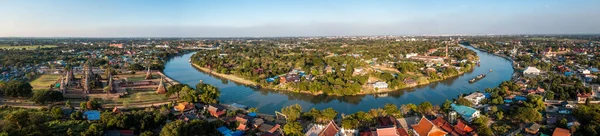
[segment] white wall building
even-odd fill
[[[534,75],[539,75],[541,72],[541,70],[540,70],[535,67],[527,67],[523,72],[523,74]]]
[[[467,96],[463,97],[464,98],[468,100],[473,104],[475,105],[479,105],[480,102],[484,99],[485,99],[485,95],[482,93],[477,92],[473,93]]]
[[[405,58],[409,58],[419,55],[416,53],[408,53],[410,54],[406,54],[405,57]]]
[[[380,89],[384,89],[388,88],[388,84],[384,82],[378,81],[380,82],[377,82],[373,84],[373,88]]]

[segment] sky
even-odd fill
[[[451,35],[462,34],[471,35],[494,34],[600,34],[600,0],[507,0],[499,1],[477,0],[282,0],[0,0],[0,37],[274,37],[297,36],[327,36],[410,35]]]

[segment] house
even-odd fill
[[[414,57],[418,55],[417,53],[408,53],[410,54],[406,54],[405,57],[405,58],[409,58]]]
[[[417,86],[417,82],[414,80],[410,78],[406,78],[403,80],[404,84],[406,84],[407,87],[412,87]]]
[[[337,125],[332,119],[328,124],[318,135],[319,136],[335,136],[339,135],[340,129]]]
[[[587,69],[586,69],[581,72],[581,73],[585,75],[591,74],[591,71]]]
[[[194,108],[194,105],[190,103],[186,102],[181,102],[183,103],[180,103],[176,106],[174,106],[174,110],[176,111],[183,112],[191,110]]]
[[[401,136],[398,134],[398,130],[394,127],[388,127],[386,128],[377,128],[375,132],[375,135],[378,136]]]
[[[577,96],[577,103],[585,103],[585,101],[589,98],[593,96],[593,92],[589,93],[578,93]]]
[[[423,116],[422,116],[420,121],[416,124],[411,125],[413,129],[413,133],[418,135],[419,136],[445,136],[447,133],[433,124],[432,122]]]
[[[434,125],[438,127],[447,132],[453,133],[454,130],[453,129],[452,125],[441,117],[442,116],[438,116],[437,118],[431,121]]]
[[[458,133],[460,135],[465,135],[470,134],[475,132],[475,130],[471,127],[466,124],[463,120],[458,120],[457,124],[454,127],[454,132]]]
[[[570,131],[570,130],[562,128],[556,127],[552,135],[553,136],[571,136]]]
[[[376,89],[384,89],[388,88],[388,84],[385,82],[377,81],[379,82],[376,82],[373,84],[373,88]]]
[[[535,67],[528,67],[523,71],[523,75],[528,76],[536,76],[540,74],[541,72],[541,70],[540,70]]]
[[[264,124],[265,121],[263,119],[259,118],[255,118],[252,124],[254,128],[258,128],[259,127],[263,124]]]
[[[467,96],[463,97],[464,98],[471,102],[471,103],[475,105],[479,105],[479,101],[480,103],[484,98],[485,100],[485,95],[482,93],[476,92],[474,93],[473,93]]]
[[[474,118],[479,117],[480,113],[479,111],[473,108],[466,106],[461,105],[457,105],[453,103],[454,104],[451,104],[452,109],[458,113],[464,119],[470,122]]]
[[[539,124],[535,123],[532,123],[528,125],[525,129],[526,132],[533,135],[537,134],[541,126]]]
[[[218,108],[212,105],[208,105],[210,106],[207,108],[210,114],[213,116],[218,118],[226,113],[226,110],[222,108]]]

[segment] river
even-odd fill
[[[274,111],[280,111],[282,107],[298,103],[302,106],[305,111],[311,108],[323,109],[331,107],[339,112],[348,114],[360,111],[366,111],[373,108],[383,107],[387,103],[392,103],[399,106],[403,104],[411,103],[418,104],[425,101],[428,101],[435,105],[440,105],[447,99],[454,99],[461,94],[467,94],[478,90],[482,91],[486,88],[496,87],[503,81],[510,80],[514,72],[510,61],[495,55],[477,50],[469,46],[465,46],[477,53],[481,61],[481,65],[473,70],[462,75],[454,78],[414,88],[401,90],[388,93],[386,96],[378,95],[342,96],[327,96],[323,95],[317,96],[287,92],[280,92],[262,89],[257,89],[222,79],[200,71],[193,67],[187,60],[195,53],[189,53],[182,56],[173,58],[166,64],[164,72],[167,76],[182,83],[187,84],[193,87],[201,80],[205,83],[213,85],[219,88],[221,92],[219,100],[221,103],[228,104],[236,103],[258,108],[260,113],[274,114]],[[485,78],[473,84],[467,82],[472,78],[483,73],[488,74]],[[488,71],[493,68],[493,72]]]

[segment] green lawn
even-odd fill
[[[0,45],[0,49],[21,49],[26,48],[26,50],[36,50],[38,47],[43,48],[54,48],[58,46],[54,45],[43,45],[45,46],[38,45],[34,45],[18,46],[2,45]]]
[[[157,102],[166,101],[169,99],[163,94],[157,94],[156,95],[155,90],[135,91],[130,90],[129,92],[130,94],[116,100],[115,102],[119,103],[128,102],[131,104],[149,102]]]
[[[43,89],[48,89],[51,84],[55,83],[61,76],[62,75],[56,74],[43,74],[35,79],[31,82],[30,83],[34,90]]]

